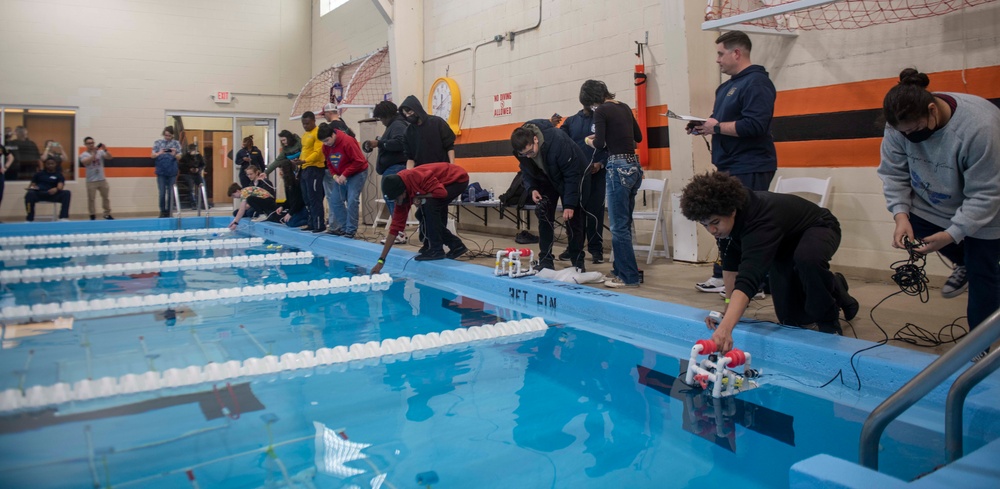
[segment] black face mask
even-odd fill
[[[419,118],[420,117],[415,114],[405,118],[410,124],[416,124],[419,122]]]
[[[926,140],[932,136],[937,130],[937,128],[933,129],[933,130],[926,127],[925,128],[905,134],[904,135],[905,138],[914,143],[920,143]]]

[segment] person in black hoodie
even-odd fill
[[[586,137],[595,135],[594,113],[589,106],[585,105],[578,113],[565,119],[560,127],[581,149],[590,162],[591,186],[589,196],[583,201],[582,208],[586,212],[585,233],[588,250],[591,254],[595,264],[603,263],[604,259],[603,254],[604,243],[603,238],[606,197],[606,167],[609,154],[606,147],[598,151],[585,143]],[[558,259],[564,261],[570,259],[568,251],[560,255]]]
[[[198,186],[204,184],[204,179],[202,174],[206,166],[205,158],[199,153],[197,144],[188,144],[187,150],[178,162],[179,167],[178,180],[184,181],[190,194],[193,209],[198,206]]]
[[[260,172],[264,171],[266,165],[263,158],[263,155],[260,149],[254,145],[253,136],[251,135],[244,138],[242,142],[243,146],[237,153],[234,161],[239,167],[239,174],[240,182],[243,187],[251,186],[252,182],[247,175],[246,171],[249,166],[255,166]]]
[[[569,243],[567,252],[572,265],[579,268],[581,272],[585,271],[584,235],[583,231],[585,214],[580,205],[590,192],[590,161],[572,139],[548,120],[534,119],[512,131],[511,139],[514,155],[518,160],[524,185],[536,206],[536,211],[539,221],[539,268],[553,269],[554,222],[557,199],[561,199]]]
[[[730,31],[716,38],[717,61],[723,74],[730,75],[730,79],[718,87],[712,116],[703,123],[692,122],[686,127],[689,135],[712,135],[712,161],[718,170],[727,172],[741,181],[747,189],[754,191],[767,191],[777,168],[776,152],[771,131],[776,93],[775,88],[763,66],[752,64],[750,58],[752,44],[748,36],[740,31]],[[714,269],[712,278],[696,285],[696,289],[703,292],[722,292],[722,270],[717,265]]]
[[[416,166],[428,163],[445,162],[454,163],[455,156],[454,147],[456,136],[446,121],[440,117],[427,114],[416,96],[409,95],[399,107],[399,112],[409,124],[405,134],[404,154],[406,158],[406,168],[411,169]]]
[[[276,219],[290,227],[301,227],[308,224],[308,212],[305,206],[300,183],[297,177],[294,165],[288,159],[278,164],[278,168],[284,185],[285,195],[285,200],[282,206],[277,208],[274,214],[267,219],[273,221]]]
[[[747,190],[739,179],[724,172],[715,172],[695,176],[682,192],[680,206],[685,218],[700,223],[718,240],[727,295],[724,316],[717,325],[713,317],[706,318],[706,325],[715,331],[712,337],[723,353],[733,348],[732,332],[763,280],[769,279],[775,312],[781,324],[799,326],[815,323],[820,332],[842,335],[839,319],[840,309],[848,319],[855,316],[860,304],[847,293],[846,287],[830,270],[829,264],[841,241],[839,221],[830,211],[796,195]]]
[[[404,151],[406,132],[408,127],[403,117],[399,115],[397,106],[392,101],[381,101],[373,108],[373,116],[378,119],[385,126],[385,130],[381,137],[371,140],[365,141],[361,148],[368,152],[378,148],[376,172],[383,177],[397,174],[406,167],[407,158]],[[394,244],[404,244],[407,240],[405,232],[400,232],[395,238]],[[391,217],[395,205],[394,201],[388,200],[386,206]]]

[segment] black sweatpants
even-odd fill
[[[429,253],[443,252],[443,246],[447,246],[451,250],[460,249],[465,244],[447,228],[448,207],[451,202],[468,188],[468,180],[451,184],[444,186],[448,196],[442,199],[430,198],[425,198],[416,213],[416,217],[424,230]]]
[[[539,225],[539,253],[538,257],[539,265],[543,268],[554,268],[554,225],[556,213],[557,200],[561,198],[561,194],[547,182],[539,182],[537,190],[548,201],[547,205],[539,205],[535,210]],[[575,210],[573,218],[564,223],[567,231],[568,246],[567,251],[573,266],[585,270],[585,259],[584,246],[585,236],[584,229],[587,216],[583,208],[579,207]],[[580,200],[583,204],[591,194],[591,176],[588,172],[584,177],[581,187]]]
[[[841,232],[839,227],[814,227],[807,230],[796,240],[789,240],[779,248],[769,272],[770,288],[775,311],[780,323],[787,325],[800,326],[812,323],[832,322],[838,318],[839,310],[836,300],[835,280],[830,268],[829,264],[841,241]]]

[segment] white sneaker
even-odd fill
[[[399,232],[401,233],[398,233],[395,239],[394,244],[400,245],[401,244],[405,244],[409,241],[407,237],[403,232]]]
[[[695,288],[699,291],[702,292],[711,293],[718,292],[725,293],[724,279],[712,277],[704,282],[695,284]]]
[[[621,279],[617,277],[612,278],[607,280],[604,283],[605,286],[611,288],[635,288],[639,287],[639,283],[632,284],[628,284],[624,283]]]

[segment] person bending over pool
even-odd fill
[[[395,236],[405,228],[411,205],[416,201],[420,207],[416,215],[425,231],[426,242],[415,259],[419,261],[436,260],[447,258],[456,259],[469,251],[462,241],[447,229],[447,208],[450,202],[465,191],[468,187],[469,177],[467,172],[459,166],[446,163],[431,163],[400,171],[396,174],[383,177],[382,189],[386,203],[394,200],[395,204],[388,236]],[[379,273],[395,240],[387,239],[378,262],[372,269],[371,274]],[[445,245],[450,249],[446,254],[443,249]]]
[[[732,332],[763,279],[769,277],[775,312],[781,324],[799,326],[815,323],[820,332],[842,334],[838,313],[842,308],[846,318],[851,320],[857,313],[859,303],[847,293],[846,282],[840,275],[831,273],[829,264],[841,241],[840,223],[830,211],[795,195],[746,190],[740,180],[722,171],[695,176],[682,192],[681,209],[684,216],[703,225],[715,238],[720,239],[720,251],[727,297],[723,320],[717,324],[714,318],[706,318],[706,325],[715,331],[712,338],[723,352],[733,349]]]

